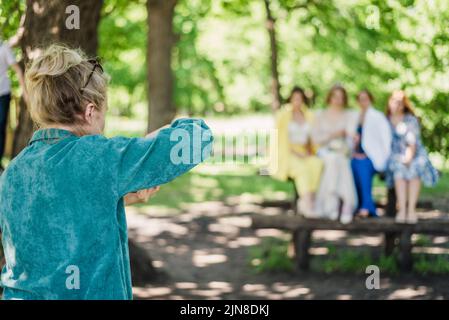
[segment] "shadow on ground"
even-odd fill
[[[280,231],[271,229],[261,230],[251,230],[250,213],[275,214],[285,214],[281,208],[265,207],[254,204],[227,204],[217,201],[192,205],[185,213],[178,215],[163,215],[153,216],[141,212],[135,207],[128,208],[128,223],[130,230],[130,236],[148,251],[154,260],[154,266],[164,274],[159,280],[144,287],[133,287],[134,299],[342,299],[449,299],[449,276],[422,276],[415,274],[405,274],[393,277],[381,275],[381,288],[377,290],[368,290],[365,285],[366,275],[334,274],[330,275],[316,272],[304,272],[255,274],[249,265],[249,248],[258,245],[264,237],[281,237],[288,240],[290,235]],[[330,242],[337,246],[355,247],[368,246],[379,251],[382,243],[382,235],[348,235],[340,231],[320,231],[314,233],[314,247],[311,254],[320,255],[320,247]],[[438,242],[442,251],[447,251],[449,237],[438,237]]]

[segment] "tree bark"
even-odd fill
[[[282,103],[282,98],[280,94],[280,85],[278,67],[278,51],[276,34],[275,23],[275,19],[273,16],[270,6],[270,0],[264,0],[266,12],[267,19],[266,23],[270,41],[270,50],[271,80],[272,104],[272,110],[275,111],[281,107]]]
[[[173,99],[173,77],[171,65],[172,57],[172,49],[175,42],[175,36],[173,30],[173,22],[174,12],[177,0],[147,0],[148,22],[148,49],[147,53],[148,67],[148,98],[149,102],[148,123],[147,132],[155,130],[171,122],[176,114],[176,109]]]
[[[24,31],[20,43],[23,52],[24,62],[26,63],[32,58],[36,48],[44,47],[52,43],[63,43],[71,47],[78,47],[91,56],[95,56],[97,52],[98,42],[98,27],[100,20],[103,0],[27,0],[27,5],[26,14],[23,27]],[[139,284],[146,282],[155,278],[157,273],[153,267],[151,258],[147,253],[130,239],[129,242],[129,248],[133,282]],[[26,106],[22,100],[19,116],[19,122],[15,132],[13,154],[16,155],[26,146],[34,130],[34,126]],[[71,30],[67,29],[65,24],[68,16],[65,9],[70,5],[77,5],[80,11],[80,29],[75,29]]]
[[[72,47],[81,47],[88,55],[96,55],[98,44],[98,39],[97,30],[101,15],[102,0],[91,1],[85,0],[27,0],[23,34],[20,40],[20,45],[23,53],[24,63],[27,63],[35,53],[36,48],[44,47],[54,42],[63,43]],[[20,105],[19,122],[14,135],[13,152],[13,156],[17,155],[27,144],[35,128],[25,104],[21,101]],[[78,6],[80,13],[80,29],[73,29],[71,30],[66,27],[66,20],[69,15],[66,12],[66,8],[71,5]]]

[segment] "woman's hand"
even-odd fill
[[[406,151],[402,159],[402,163],[407,166],[409,166],[413,160],[416,152],[416,146],[414,145],[412,146],[408,146],[406,149]]]
[[[148,189],[140,190],[136,192],[127,194],[124,198],[125,202],[125,205],[130,205],[138,203],[145,203],[155,194],[160,190],[159,186],[156,187]]]
[[[331,136],[335,139],[341,138],[345,138],[347,137],[347,133],[346,130],[340,130],[336,132]]]

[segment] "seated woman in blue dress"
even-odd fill
[[[421,140],[420,125],[418,120],[414,113],[410,103],[407,97],[403,91],[394,91],[388,101],[387,113],[393,133],[392,152],[387,168],[387,183],[390,187],[394,186],[395,188],[398,205],[398,213],[396,217],[397,222],[404,223],[417,223],[416,207],[422,183],[427,186],[434,186],[438,180],[438,173],[431,163]]]
[[[378,172],[384,172],[391,152],[391,147],[392,135],[389,123],[384,114],[376,110],[373,106],[374,99],[371,93],[365,89],[360,92],[357,96],[357,101],[360,107],[360,112],[359,121],[352,157],[351,164],[358,197],[358,207],[355,215],[359,217],[377,216],[375,204],[372,195],[372,183],[374,175]]]

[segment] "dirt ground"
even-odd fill
[[[449,276],[422,276],[415,274],[408,274],[392,277],[381,274],[381,288],[377,290],[368,290],[365,285],[366,275],[330,274],[311,272],[255,274],[249,266],[249,248],[260,243],[261,239],[268,236],[289,237],[284,233],[273,229],[255,230],[250,229],[250,213],[279,214],[279,208],[267,208],[252,204],[240,205],[231,205],[218,202],[207,202],[190,207],[185,213],[178,215],[150,215],[139,212],[139,208],[128,208],[128,225],[130,229],[130,236],[146,249],[154,260],[154,264],[162,274],[159,280],[144,287],[133,287],[135,299],[342,299],[449,299]],[[342,231],[316,231],[314,235],[314,245],[311,250],[314,255],[322,254],[323,244],[331,242],[340,245],[357,247],[370,246],[379,251],[382,243],[382,235],[348,235]],[[438,242],[446,245],[449,241],[449,237],[439,237]]]

